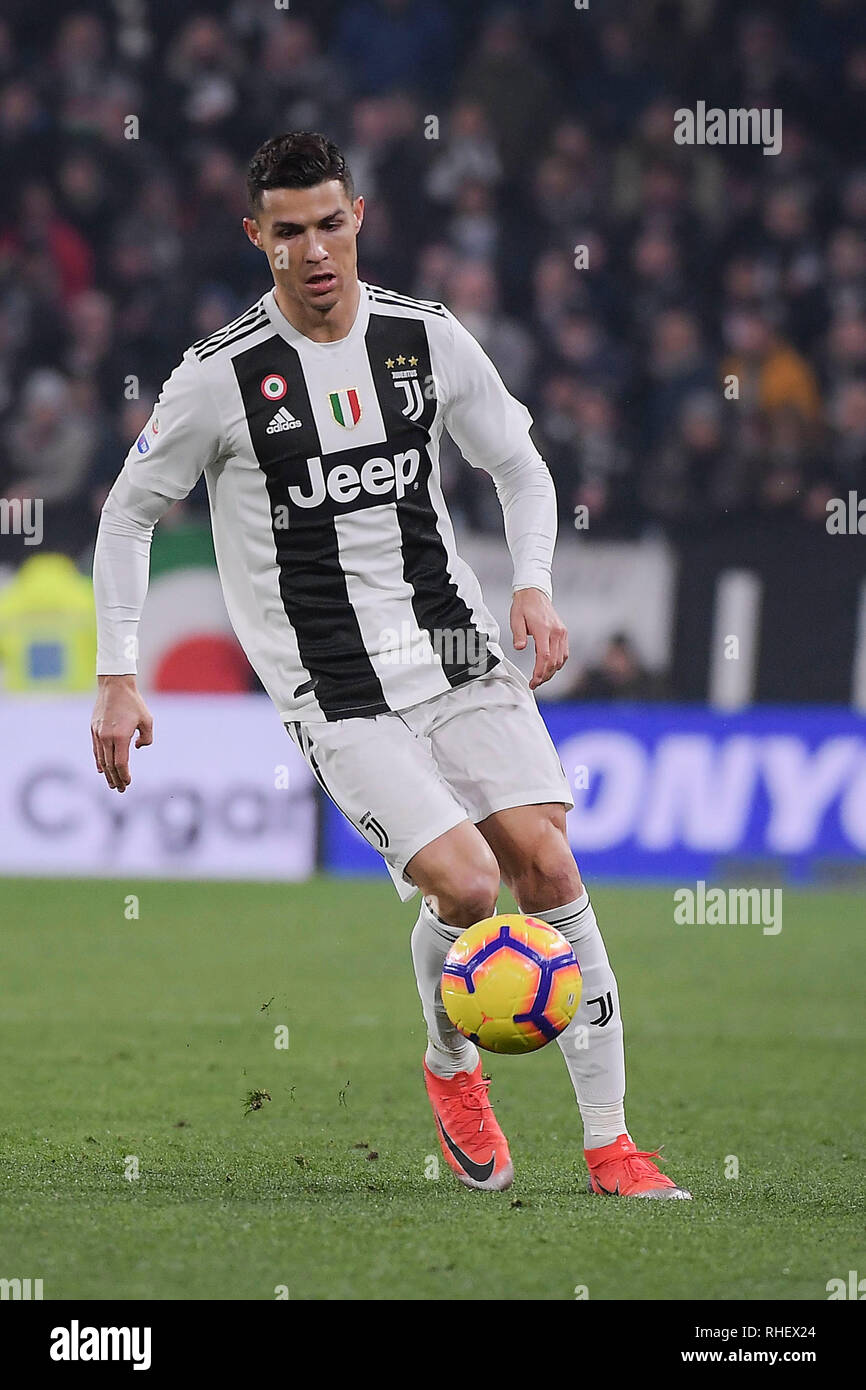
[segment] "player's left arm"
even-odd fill
[[[557,512],[554,485],[548,469],[530,438],[531,417],[527,409],[509,393],[494,366],[472,335],[449,313],[448,319],[452,335],[444,365],[446,399],[444,424],[469,463],[491,473],[503,513],[506,537],[513,564],[511,627],[516,650],[524,650],[530,637],[535,645],[535,662],[530,684],[534,690],[561,669],[568,657],[568,633],[552,602],[551,568],[557,528]]]

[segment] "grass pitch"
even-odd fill
[[[420,1073],[424,1034],[408,951],[414,907],[400,906],[388,882],[319,880],[300,886],[19,880],[0,883],[0,1277],[42,1278],[45,1299],[381,1299],[571,1299],[584,1287],[590,1299],[826,1299],[827,1280],[866,1270],[861,1153],[864,945],[862,897],[785,891],[783,931],[773,938],[750,926],[676,926],[671,890],[593,888],[593,898],[620,983],[626,1027],[629,1126],[640,1147],[663,1145],[667,1169],[694,1191],[693,1203],[623,1202],[586,1193],[579,1118],[558,1047],[523,1058],[486,1056],[497,1113],[510,1140],[517,1178],[508,1194],[470,1194],[454,1181],[439,1154]],[[127,921],[125,906],[137,893],[140,918]]]

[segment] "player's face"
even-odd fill
[[[257,217],[243,220],[247,235],[267,256],[275,282],[283,294],[300,305],[308,313],[333,309],[357,280],[357,235],[363,219],[363,197],[350,201],[341,183],[335,179],[307,189],[274,189],[264,191]]]

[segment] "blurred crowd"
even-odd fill
[[[359,248],[362,278],[447,303],[488,350],[511,391],[530,406],[537,441],[556,478],[565,544],[577,507],[585,507],[593,536],[692,531],[748,516],[797,517],[804,526],[823,527],[827,497],[866,487],[866,12],[859,0],[725,0],[529,1],[507,5],[479,0],[211,0],[203,7],[114,0],[54,10],[6,0],[0,25],[0,495],[44,498],[54,548],[85,554],[107,489],[148,415],[159,386],[187,345],[233,318],[268,287],[267,265],[242,236],[245,163],[260,141],[283,128],[322,129],[343,146],[368,210]],[[723,108],[769,106],[783,111],[783,149],[675,144],[674,111],[700,101]],[[449,453],[446,482],[454,511],[473,528],[502,526],[492,487]],[[204,505],[200,487],[186,505],[188,515]]]

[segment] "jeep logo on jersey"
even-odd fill
[[[274,401],[281,399],[287,393],[287,384],[285,379],[282,375],[275,373],[270,373],[263,378],[260,384],[260,389],[265,398]]]
[[[328,394],[328,398],[332,414],[336,422],[347,429],[353,429],[361,418],[361,407],[356,387]]]
[[[412,449],[395,455],[393,461],[384,457],[375,457],[367,460],[359,470],[350,464],[342,463],[331,468],[326,480],[320,456],[307,459],[310,489],[307,493],[295,485],[288,488],[288,496],[296,506],[309,509],[319,506],[329,497],[336,503],[348,503],[357,499],[362,492],[369,497],[384,497],[393,492],[399,500],[417,478],[420,462],[419,450]]]

